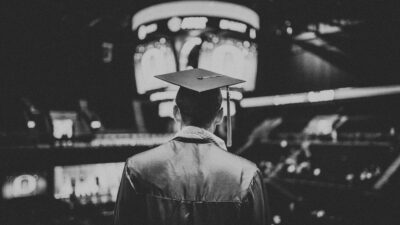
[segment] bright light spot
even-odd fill
[[[288,158],[285,160],[286,164],[292,164],[296,163],[296,160],[292,158]]]
[[[6,197],[11,197],[28,196],[34,194],[34,191],[38,189],[38,185],[39,185],[38,181],[38,176],[34,176],[29,174],[22,174],[22,175],[15,177],[8,189],[10,190],[4,190],[6,189],[8,185],[3,189],[3,196],[4,194],[8,195],[8,194],[11,195]],[[8,193],[6,194],[6,192],[10,192]]]
[[[249,34],[249,35],[251,39],[255,39],[256,37],[256,30],[253,28],[251,28]]]
[[[219,26],[221,29],[225,29],[235,31],[242,33],[246,32],[247,26],[246,24],[238,22],[228,20],[224,19],[223,19],[221,20],[220,21]]]
[[[309,102],[315,102],[330,101],[334,100],[335,92],[334,90],[323,90],[325,91],[313,92],[309,92],[307,97]]]
[[[175,91],[168,91],[164,92],[160,92],[152,93],[150,96],[150,101],[154,102],[157,101],[167,100],[171,100],[175,99],[177,92]]]
[[[294,211],[295,207],[295,203],[293,202],[292,201],[289,205],[289,207],[290,211]]]
[[[371,179],[372,177],[372,173],[368,172],[367,172],[365,176],[367,180],[368,179]]]
[[[160,38],[160,41],[158,41],[162,44],[165,44],[166,43],[166,39],[164,38]]]
[[[35,128],[36,126],[36,125],[35,121],[28,121],[27,123],[27,127],[31,129]]]
[[[90,125],[92,129],[97,129],[101,128],[101,122],[99,121],[92,121]]]
[[[289,27],[287,27],[286,30],[287,34],[291,35],[293,32],[293,28]]]
[[[306,97],[304,95],[300,94],[287,94],[289,95],[275,96],[273,97],[273,101],[274,105],[284,105],[289,104],[302,103],[306,101]]]
[[[333,128],[333,124],[339,119],[339,115],[335,114],[331,115],[323,115],[314,117],[308,124],[304,131],[307,134],[326,135],[332,134],[332,132],[334,132]]]
[[[287,147],[288,146],[288,142],[285,140],[283,140],[280,142],[280,146],[283,148]]]
[[[168,22],[167,25],[170,31],[175,32],[179,31],[181,26],[181,19],[177,17],[175,17],[171,18]]]
[[[217,37],[213,37],[212,40],[212,42],[217,43],[219,40],[219,38]]]
[[[101,196],[100,197],[100,201],[101,203],[105,203],[109,201],[108,197],[109,198],[107,195],[103,195]]]
[[[296,168],[295,165],[290,165],[287,169],[288,172],[291,173],[295,172]]]
[[[320,23],[318,29],[319,33],[324,34],[335,33],[341,31],[341,28],[337,26],[333,26],[328,24]]]
[[[243,94],[242,93],[238,91],[234,91],[231,90],[229,91],[230,95],[230,99],[233,100],[241,100],[243,98]],[[221,92],[223,99],[226,99],[227,97],[227,91],[225,90],[221,90]]]
[[[315,176],[319,176],[321,173],[321,169],[317,168],[315,169],[314,169],[313,173]]]
[[[336,142],[338,137],[337,133],[334,129],[331,133],[331,137],[334,142]]]
[[[139,27],[138,32],[138,37],[140,40],[144,40],[146,38],[147,34],[146,27],[143,25]]]
[[[146,28],[147,34],[152,33],[156,31],[158,27],[156,23],[152,23],[154,24],[149,24]]]
[[[273,218],[274,223],[276,224],[280,224],[281,222],[281,217],[278,215],[274,215]]]
[[[301,41],[308,40],[316,38],[316,36],[314,32],[304,32],[300,34],[295,37],[294,39],[297,40]]]
[[[347,174],[346,176],[346,180],[350,181],[354,179],[354,174]]]
[[[360,180],[365,180],[366,178],[366,173],[364,172],[363,171],[360,175]]]
[[[160,117],[167,117],[174,118],[173,115],[173,108],[175,104],[173,101],[170,101],[166,102],[161,102],[159,105],[159,109],[158,113]]]
[[[325,215],[325,211],[323,210],[318,210],[316,214],[317,218],[320,218],[324,216]]]
[[[324,91],[315,92],[303,93],[291,94],[271,96],[257,97],[244,99],[241,103],[241,106],[245,108],[248,107],[259,107],[264,106],[281,105],[301,103],[309,102],[313,102],[330,101],[335,99],[335,90],[322,90]]]
[[[318,120],[318,125],[317,125],[322,134],[326,135],[331,133],[332,131],[332,125],[331,121],[325,120],[320,120],[319,122]]]
[[[53,120],[53,136],[58,139],[63,138],[61,137],[65,136],[68,138],[72,138],[73,134],[73,121],[70,119],[56,119],[58,120]]]
[[[184,18],[181,24],[181,28],[184,29],[205,29],[208,19],[205,17],[188,17]]]
[[[138,30],[138,38],[141,40],[145,39],[147,35],[148,34],[152,33],[156,31],[158,27],[156,23],[154,23],[147,25],[148,26],[144,25],[140,26]]]
[[[91,203],[96,204],[99,202],[99,198],[95,195],[94,195],[92,196],[91,197]]]
[[[262,96],[264,97],[259,97],[247,98],[243,99],[240,103],[241,107],[244,108],[259,107],[266,106],[270,106],[274,105],[274,100],[273,102],[274,97],[270,96]]]
[[[350,99],[367,97],[387,95],[400,93],[400,85],[395,85],[393,86],[372,87],[368,88],[341,88],[333,90],[325,90],[317,92],[302,93],[294,94],[271,96],[256,97],[243,99],[240,103],[243,108],[270,106],[282,104],[290,104],[291,102],[282,101],[281,97],[285,97],[293,96],[293,100],[297,98],[300,100],[304,94],[307,102],[307,96],[309,102],[329,101],[336,100]],[[347,120],[344,116],[342,120]]]

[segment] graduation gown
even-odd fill
[[[269,219],[266,195],[260,172],[252,162],[228,152],[222,140],[205,130],[194,127],[186,127],[172,140],[167,143],[148,151],[136,155],[128,159],[122,177],[116,204],[114,225],[203,225],[265,225]]]

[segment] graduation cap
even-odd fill
[[[190,70],[180,71],[178,72],[154,76],[157,78],[162,80],[199,93],[215,89],[226,88],[227,96],[227,145],[229,148],[232,144],[232,129],[231,124],[230,105],[230,101],[229,86],[234,85],[245,82],[245,81],[209,71],[202,69],[192,69]]]

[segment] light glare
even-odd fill
[[[245,33],[247,29],[247,28],[246,24],[229,20],[223,19],[221,20],[220,21],[219,26],[221,29],[225,29],[234,31],[242,33]]]
[[[99,121],[92,121],[91,124],[90,123],[92,129],[97,129],[101,128],[101,122]]]
[[[205,17],[187,17],[183,19],[181,25],[181,29],[205,29],[208,19]]]
[[[27,123],[27,127],[31,129],[35,128],[36,126],[36,125],[35,121],[28,121]]]

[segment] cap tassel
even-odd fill
[[[231,121],[230,104],[230,97],[229,86],[226,86],[227,100],[227,147],[231,147],[232,145],[232,130]]]

